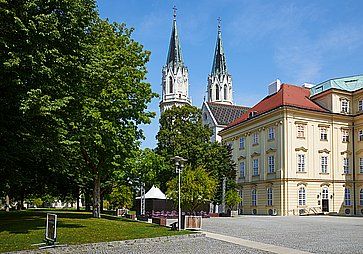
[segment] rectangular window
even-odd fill
[[[270,140],[274,140],[275,138],[275,131],[273,127],[270,127],[268,131],[268,139]]]
[[[267,204],[268,206],[272,206],[273,204],[272,199],[273,201],[272,189],[271,187],[267,189]]]
[[[257,193],[256,189],[252,189],[251,195],[252,199],[252,206],[257,206]]]
[[[245,141],[244,137],[240,137],[239,142],[239,147],[240,149],[244,149],[245,145]]]
[[[347,143],[345,142],[349,142],[349,131],[347,130],[342,130],[342,142]]]
[[[344,203],[345,206],[351,206],[351,199],[350,190],[349,188],[345,188]]]
[[[349,104],[348,100],[344,99],[342,100],[341,101],[341,112],[344,113],[349,113]]]
[[[244,178],[245,176],[245,162],[241,162],[240,165],[240,178]]]
[[[363,141],[363,130],[359,130],[358,135],[358,139],[359,141]]]
[[[253,143],[254,145],[258,144],[259,140],[259,138],[258,133],[254,133],[253,136]]]
[[[303,154],[298,154],[298,172],[305,172],[305,155]]]
[[[306,191],[304,187],[300,187],[298,191],[298,202],[299,206],[305,206],[306,204]]]
[[[343,170],[344,174],[349,174],[349,158],[343,158]]]
[[[297,137],[300,138],[304,138],[305,136],[305,126],[303,125],[297,125]]]
[[[328,157],[326,156],[322,156],[321,159],[321,173],[327,173],[328,171]]]
[[[253,168],[253,176],[255,176],[259,175],[259,164],[258,159],[253,159],[253,166],[252,164]]]
[[[363,173],[363,158],[359,158],[359,173]]]
[[[363,111],[363,100],[360,100],[358,103],[358,111],[360,111],[358,112]]]
[[[239,196],[241,200],[239,204],[239,205],[240,210],[243,206],[243,190],[239,190]]]
[[[268,173],[274,173],[275,171],[275,157],[273,156],[268,156]]]
[[[327,140],[327,136],[328,138],[327,133],[327,128],[321,128],[320,137],[321,140]]]

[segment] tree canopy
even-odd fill
[[[231,150],[226,146],[216,142],[211,142],[210,138],[212,134],[210,128],[202,123],[202,113],[200,109],[188,105],[180,107],[173,107],[167,110],[161,115],[160,122],[160,129],[157,135],[157,142],[156,152],[165,158],[165,161],[168,166],[158,177],[162,183],[166,183],[176,176],[175,171],[174,162],[170,159],[175,156],[180,156],[188,160],[187,164],[194,168],[203,167],[213,178],[217,179],[219,186],[213,200],[217,202],[221,201],[222,178],[227,177],[227,189],[232,188],[235,182],[236,173],[235,165],[231,158]],[[161,184],[162,190],[166,191],[166,186]]]
[[[207,171],[200,166],[196,168],[192,168],[188,166],[181,172],[181,204],[184,210],[190,212],[196,211],[200,206],[209,202],[213,199],[216,190],[217,184],[217,180],[211,176]],[[174,178],[167,183],[167,189],[166,196],[174,200],[178,200],[178,179]]]
[[[93,181],[93,200],[94,216],[99,218],[101,184],[106,184],[113,171],[119,169],[132,150],[138,149],[139,139],[144,138],[138,125],[149,123],[154,114],[147,111],[147,105],[156,95],[151,90],[150,84],[146,83],[146,64],[149,59],[150,52],[144,50],[142,45],[132,39],[132,29],[126,28],[125,24],[110,23],[99,18],[94,0],[55,0],[45,1],[31,0],[22,2],[6,0],[0,2],[0,56],[3,61],[0,67],[0,85],[1,127],[0,131],[1,151],[5,158],[0,165],[0,173],[15,172],[14,177],[6,177],[0,187],[4,193],[14,189],[21,190],[21,186],[33,186],[44,185],[56,171],[74,180],[74,184],[79,185],[84,181]]]

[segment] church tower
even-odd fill
[[[181,48],[178,35],[176,21],[176,9],[174,5],[174,13],[172,31],[170,41],[168,54],[166,64],[162,70],[162,98],[159,105],[161,113],[173,106],[191,105],[191,101],[188,94],[189,87],[188,68],[184,65],[182,55]]]
[[[218,32],[217,39],[214,56],[213,64],[212,68],[211,73],[208,77],[208,86],[207,90],[208,96],[208,102],[215,102],[227,104],[233,104],[232,85],[232,76],[228,73],[225,55],[222,43],[221,30],[221,21],[219,17],[218,22]]]

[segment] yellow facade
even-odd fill
[[[363,129],[363,115],[358,111],[359,101],[363,101],[363,91],[347,92],[331,89],[311,98],[314,101],[330,111],[325,113],[294,107],[284,106],[250,118],[232,127],[223,130],[219,133],[223,142],[231,145],[233,149],[233,159],[237,166],[237,182],[241,190],[242,202],[240,207],[242,214],[264,214],[293,215],[324,212],[351,215],[363,215],[363,164],[363,140],[359,141],[359,131]],[[349,113],[341,113],[341,100],[348,100]]]

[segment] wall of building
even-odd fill
[[[351,116],[326,114],[312,111],[295,109],[289,109],[285,110],[277,110],[269,113],[265,116],[259,116],[254,119],[249,120],[232,130],[223,133],[223,141],[232,145],[233,149],[233,158],[237,165],[237,181],[243,192],[243,214],[253,214],[254,208],[258,214],[268,214],[269,208],[276,209],[279,215],[298,215],[300,209],[322,209],[322,188],[327,188],[329,209],[330,213],[346,214],[348,208],[349,214],[353,214],[353,159],[355,159],[356,171],[359,170],[359,157],[353,155],[352,128],[353,120]],[[362,174],[356,174],[356,201],[358,215],[363,206],[359,206],[359,190],[363,187]],[[275,155],[275,173],[267,174],[268,164],[267,159],[268,155]],[[305,154],[305,172],[298,172],[297,159],[298,154]],[[300,187],[304,187],[306,192],[306,205],[298,205],[298,191]],[[252,162],[253,158],[258,158],[260,163],[258,176],[252,176]],[[351,206],[344,206],[344,192],[346,187],[351,189]],[[267,207],[267,189],[270,185],[273,189],[273,206]],[[305,138],[297,138],[297,125],[305,125]],[[321,156],[326,156],[328,160],[327,173],[322,172],[321,165]],[[268,141],[268,129],[272,125],[275,129],[275,140]],[[252,206],[251,191],[255,187],[257,191],[257,206]],[[343,161],[344,157],[349,158],[349,174],[344,174]],[[239,165],[243,160],[245,164],[245,177],[239,176]],[[349,142],[343,142],[342,137],[343,130],[349,130]],[[363,142],[355,141],[355,146],[363,156]],[[321,140],[321,128],[327,129],[327,140]],[[254,133],[258,133],[260,142],[256,145],[252,142]],[[245,148],[239,148],[239,137],[245,137]],[[363,118],[356,121],[358,122],[363,129]]]

